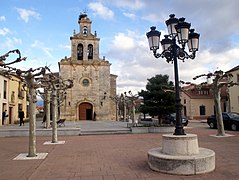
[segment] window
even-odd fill
[[[87,87],[88,85],[89,87],[89,80],[88,79],[84,79],[82,82],[83,86]]]
[[[200,115],[206,115],[206,112],[205,114],[206,110],[204,105],[202,105],[198,108],[200,108]]]
[[[88,59],[93,59],[93,46],[94,45],[90,44],[88,46]]]
[[[184,116],[187,116],[187,109],[185,105],[184,108]]]
[[[239,82],[239,74],[237,74],[237,82]]]
[[[11,93],[11,103],[15,103],[15,92],[13,90]]]
[[[209,95],[209,90],[201,90],[197,93],[199,93],[199,95]]]
[[[7,82],[8,81],[4,80],[4,89],[2,90],[4,90],[3,94],[3,98],[6,99],[7,97]]]
[[[79,60],[83,60],[83,45],[82,44],[78,44],[77,49],[77,59]]]

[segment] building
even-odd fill
[[[238,112],[239,114],[239,84],[232,87],[229,87],[227,92],[228,94],[229,107],[229,111],[234,112]],[[231,73],[233,75],[232,80],[235,83],[239,83],[239,66],[237,66],[226,72],[227,73]]]
[[[116,96],[116,80],[117,76],[110,73],[110,68],[111,64],[103,56],[102,60],[99,56],[99,44],[100,40],[97,36],[96,30],[93,35],[91,32],[91,21],[86,14],[81,14],[78,19],[79,27],[79,33],[74,32],[73,36],[70,37],[71,43],[71,57],[68,58],[66,57],[59,62],[60,76],[63,79],[72,79],[74,84],[73,88],[67,90],[66,94],[65,103],[61,106],[60,111],[60,118],[63,118],[67,120],[72,120],[76,121],[81,120],[115,120],[116,113],[115,115],[116,109],[115,104],[110,97]]]
[[[9,78],[5,76],[1,75],[0,76],[0,107],[1,117],[1,121],[0,125],[2,125],[3,124],[2,113],[6,110],[8,111],[9,106],[8,102],[9,100]],[[6,118],[4,122],[4,124],[9,124],[8,123],[8,118]],[[7,111],[7,115],[8,113]]]
[[[182,113],[192,119],[205,119],[212,114],[215,114],[215,109],[213,96],[211,91],[209,87],[202,87],[201,89],[197,89],[192,85],[190,86],[183,87],[183,89],[181,93],[181,103],[183,106]],[[237,112],[239,113],[239,66],[238,65],[225,73],[229,73],[233,75],[231,81],[234,83],[238,83],[238,85],[233,86],[228,88],[229,87],[224,86],[220,89],[221,105],[222,112]],[[227,81],[229,80],[225,78],[221,80],[223,81]]]
[[[182,113],[190,119],[205,119],[209,116],[213,114],[214,114],[214,103],[213,96],[211,92],[209,87],[203,87],[200,89],[196,89],[193,84],[189,86],[183,87],[183,89],[181,93],[181,104],[183,105],[182,112]]]
[[[22,81],[16,76],[12,75],[8,77],[9,76],[6,76],[0,75],[0,92],[1,90],[0,97],[0,107],[1,115],[3,111],[7,110],[7,114],[8,116],[5,120],[4,124],[13,124],[17,122],[18,122],[19,118],[18,117],[18,112],[21,108],[25,113],[25,117],[27,117],[28,111],[28,102],[26,96],[26,91],[23,90],[22,85]],[[2,115],[1,117],[1,123],[2,121]]]

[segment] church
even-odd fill
[[[92,22],[85,13],[80,15],[78,20],[79,28],[79,33],[74,32],[70,38],[71,42],[71,57],[66,57],[59,62],[59,74],[62,79],[72,79],[74,84],[72,88],[67,90],[65,94],[65,99],[63,103],[60,107],[60,118],[68,120],[76,121],[83,120],[116,120],[116,103],[110,98],[116,96],[116,83],[117,75],[110,74],[111,63],[104,58],[106,57],[100,58],[99,55],[99,46],[100,38],[97,37],[96,30],[92,35],[91,28],[91,24]]]

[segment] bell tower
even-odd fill
[[[78,23],[80,28],[80,33],[84,36],[88,36],[91,32],[91,25],[92,21],[90,21],[86,14],[81,14],[79,17]]]
[[[72,79],[74,84],[72,88],[66,91],[65,101],[64,105],[60,107],[60,117],[67,120],[72,120],[76,121],[83,120],[113,120],[116,116],[116,104],[112,101],[110,97],[116,96],[116,80],[117,76],[110,74],[110,69],[111,63],[104,58],[106,57],[100,58],[99,55],[99,44],[100,40],[97,36],[95,31],[92,35],[91,28],[91,21],[85,13],[80,15],[78,20],[79,28],[79,32],[74,32],[70,38],[71,42],[71,57],[66,57],[59,62],[60,76],[63,79]]]
[[[80,14],[78,21],[79,25],[79,33],[76,34],[75,31],[72,37],[70,37],[71,43],[71,54],[72,60],[83,61],[99,60],[99,42],[100,40],[97,36],[96,31],[93,35],[91,32],[91,25],[92,21],[87,17],[87,14]]]

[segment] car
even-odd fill
[[[233,112],[224,112],[222,113],[224,128],[226,129],[230,129],[234,131],[238,130],[239,128],[239,113]],[[211,129],[215,129],[217,128],[217,124],[216,115],[212,115],[207,118],[207,123]]]
[[[166,123],[173,124],[177,123],[176,122],[176,113],[171,113],[173,114],[166,115],[164,119]],[[188,122],[188,118],[186,116],[182,115],[181,114],[182,120],[182,124],[185,126],[187,126],[189,121]]]
[[[145,114],[140,114],[139,117],[139,122],[142,121],[152,121],[152,117],[148,114],[143,115]]]

